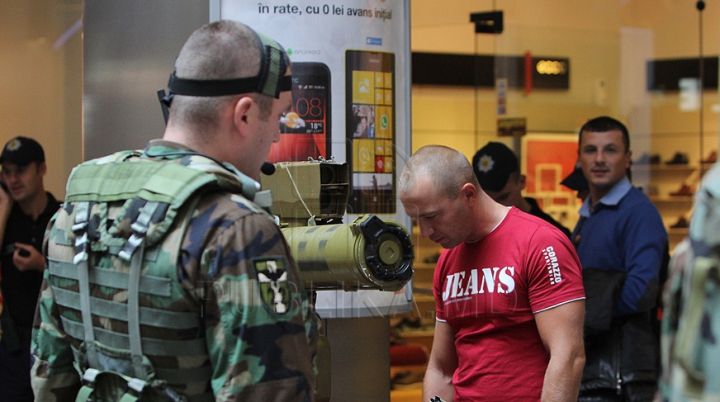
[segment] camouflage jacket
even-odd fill
[[[140,324],[143,351],[158,379],[172,370],[198,374],[180,382],[168,381],[174,390],[195,400],[235,401],[313,401],[313,360],[317,331],[306,293],[302,287],[299,271],[279,228],[268,214],[240,194],[216,188],[191,198],[179,210],[168,231],[153,250],[148,248],[140,280],[140,310],[169,312],[189,323],[164,325],[150,315],[144,319],[141,311]],[[50,262],[44,278],[34,324],[32,351],[35,359],[31,374],[37,401],[73,401],[81,382],[78,372],[87,367],[83,352],[82,313],[66,300],[78,292],[77,269],[72,263],[75,252],[71,228],[75,222],[77,205],[69,199],[54,217],[43,248]],[[97,202],[90,210],[88,237],[97,239],[90,252],[90,299],[122,304],[128,302],[128,291],[93,279],[94,271],[104,270],[126,272],[128,268],[104,244],[130,236],[130,222],[125,222],[119,206]],[[152,140],[141,156],[121,153],[85,163],[101,164],[122,159],[127,163],[144,160],[193,166],[201,170],[223,171],[217,163],[177,144]],[[102,342],[103,334],[128,334],[128,321],[108,316],[101,311],[93,311],[92,320],[96,342]],[[144,281],[163,282],[166,294],[143,293]],[[163,258],[172,262],[162,265]]]
[[[715,164],[705,175],[695,196],[688,236],[675,248],[670,263],[670,277],[663,293],[664,315],[662,325],[662,376],[660,384],[665,401],[674,402],[720,401],[720,164]]]

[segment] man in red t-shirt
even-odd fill
[[[433,280],[437,319],[433,344],[423,386],[423,402],[436,395],[447,401],[526,401],[533,400],[576,401],[585,358],[583,343],[584,294],[580,263],[567,236],[548,223],[517,209],[496,203],[481,189],[466,157],[458,151],[442,146],[429,146],[419,149],[408,161],[399,180],[399,196],[408,214],[416,219],[422,234],[446,249],[438,261]]]

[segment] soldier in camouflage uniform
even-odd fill
[[[68,182],[66,202],[55,217],[45,245],[48,262],[34,327],[32,380],[36,401],[119,400],[260,401],[314,401],[313,358],[317,331],[308,299],[286,242],[271,216],[260,207],[262,194],[256,181],[271,144],[279,140],[278,119],[291,107],[290,70],[286,54],[278,44],[235,21],[219,21],[201,27],[190,36],[179,55],[169,84],[171,109],[163,140],[152,140],[143,151],[125,151],[79,165]]]
[[[720,164],[716,164],[706,173],[698,190],[695,195],[693,213],[689,228],[689,236],[676,246],[670,264],[670,278],[663,294],[664,314],[662,325],[662,373],[661,384],[664,400],[673,402],[720,401]]]

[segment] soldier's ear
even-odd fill
[[[233,119],[237,130],[243,135],[247,129],[248,121],[248,113],[254,103],[253,99],[248,96],[243,96],[236,102],[233,111]]]

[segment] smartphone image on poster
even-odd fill
[[[348,203],[348,213],[395,213],[395,145],[396,141],[395,122],[395,59],[393,53],[369,51],[346,50],[346,120],[347,158],[351,171],[351,192]]]
[[[291,67],[292,73],[292,94],[293,102],[291,110],[280,120],[280,141],[272,146],[267,160],[273,163],[287,161],[306,161],[310,158],[317,159],[322,156],[329,159],[331,137],[330,100],[330,70],[324,63],[316,62],[294,62]]]

